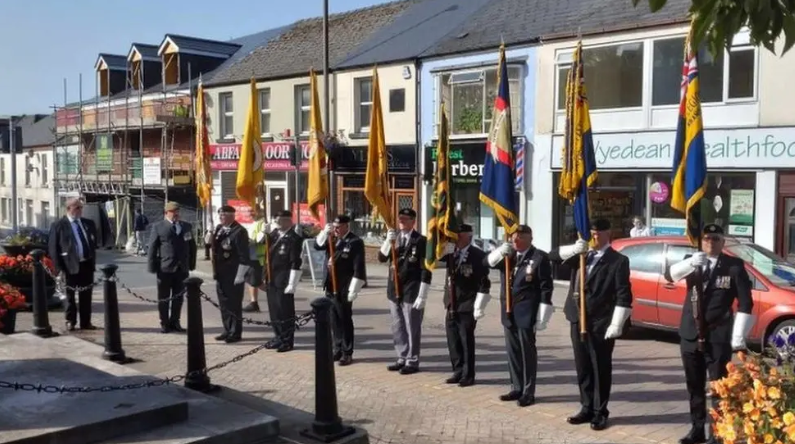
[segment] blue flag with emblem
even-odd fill
[[[492,209],[503,227],[507,234],[512,234],[518,227],[517,207],[515,193],[516,181],[514,162],[509,85],[504,45],[501,45],[499,55],[497,95],[494,102],[491,119],[491,126],[486,146],[486,153],[480,193],[480,200]]]

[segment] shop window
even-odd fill
[[[296,87],[296,127],[299,133],[305,135],[309,133],[310,129],[310,113],[311,97],[309,85],[304,85]]]
[[[647,243],[628,246],[621,250],[621,253],[629,258],[630,268],[633,271],[648,273],[662,273],[664,243]]]
[[[733,100],[754,99],[755,93],[756,49],[738,38],[731,49],[723,52],[716,58],[703,46],[698,53],[698,62],[700,86],[700,96],[702,103],[720,103]],[[652,106],[678,105],[680,101],[680,87],[681,83],[684,45],[685,37],[679,37],[653,41],[652,102]]]
[[[756,178],[755,173],[709,173],[706,193],[701,202],[701,211],[703,224],[719,224],[728,235],[753,239],[753,232],[755,213],[755,186]],[[652,174],[650,195],[651,203],[651,226],[655,235],[685,235],[685,220],[684,215],[671,208],[671,179],[670,174]]]
[[[355,91],[355,99],[356,133],[368,133],[370,129],[370,123],[373,100],[373,86],[372,77],[363,78],[355,79],[356,88]]]
[[[440,100],[444,102],[451,124],[451,135],[477,135],[486,134],[489,130],[491,123],[493,104],[497,94],[497,72],[495,68],[462,71],[444,74],[440,75]],[[522,118],[521,67],[517,66],[509,66],[508,70],[511,111],[512,129],[514,134],[518,134],[521,129],[520,123]],[[437,122],[439,117],[437,112]]]
[[[641,41],[588,48],[583,49],[584,72],[587,88],[590,110],[627,108],[642,107],[644,73],[643,71],[644,43]],[[573,51],[558,53],[557,68],[557,107],[559,111],[565,109],[567,79]],[[598,79],[611,79],[610,81],[598,81]],[[680,51],[680,74],[681,72],[681,49]],[[597,79],[590,81],[586,79]]]
[[[219,94],[219,110],[220,132],[221,138],[226,139],[234,140],[234,113],[233,96],[231,92]]]
[[[266,88],[259,91],[260,120],[260,128],[262,136],[269,136],[271,133],[270,124],[271,120],[270,97],[271,97],[270,90]]]

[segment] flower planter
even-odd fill
[[[47,246],[42,244],[27,244],[21,245],[1,243],[0,245],[7,254],[14,257],[19,256],[25,256],[34,250],[39,249],[46,251]]]
[[[3,316],[0,316],[0,324],[3,326],[0,326],[0,334],[4,334],[7,335],[15,333],[16,319],[17,311],[12,309],[11,310],[7,310]]]

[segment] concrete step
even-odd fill
[[[24,442],[29,443],[87,444],[91,443],[122,444],[167,443],[171,444],[194,443],[255,444],[262,443],[279,436],[279,421],[274,417],[223,400],[174,385],[87,393],[38,393],[34,391],[0,390],[0,443]],[[27,333],[0,337],[0,381],[60,386],[100,387],[133,384],[159,379],[101,359],[103,347],[71,336],[63,336],[44,340]]]

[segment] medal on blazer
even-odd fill
[[[473,268],[471,264],[462,264],[460,267],[461,274],[466,277],[470,277],[473,273]]]
[[[527,283],[532,281],[534,277],[533,270],[534,261],[530,259],[529,263],[526,268],[526,279]]]
[[[417,247],[415,246],[413,246],[408,260],[409,260],[410,263],[416,263],[418,259],[417,258]]]

